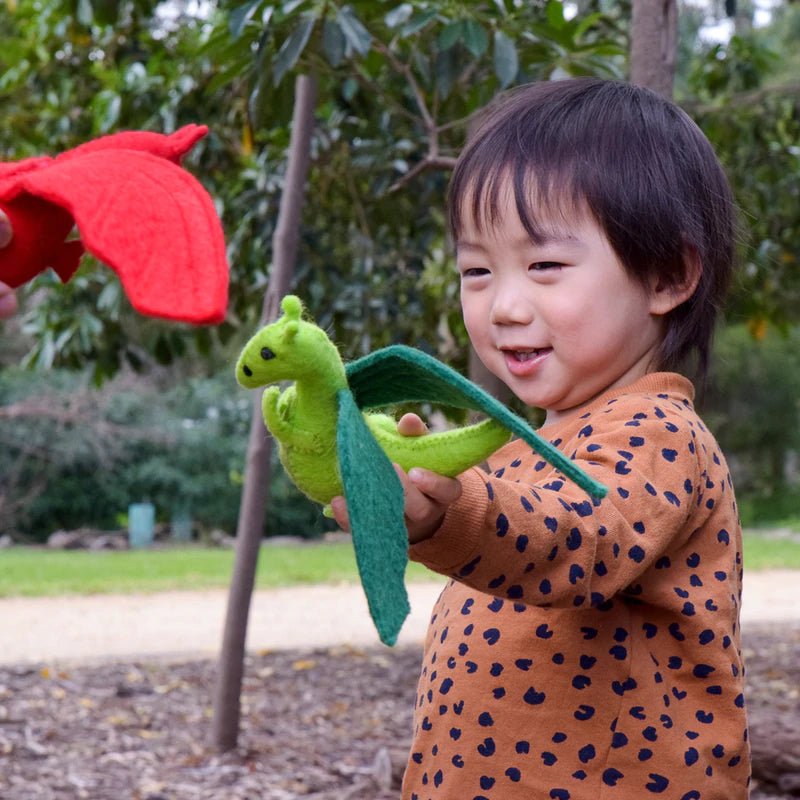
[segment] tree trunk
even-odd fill
[[[231,582],[214,698],[213,744],[221,750],[233,749],[237,743],[240,719],[240,697],[244,666],[247,625],[268,496],[270,460],[272,441],[266,434],[261,411],[261,393],[255,393],[245,467],[245,477],[237,529],[235,560]],[[305,185],[310,158],[310,146],[314,125],[314,111],[316,99],[316,84],[312,77],[300,75],[296,81],[293,120],[287,167],[277,224],[273,239],[273,263],[261,316],[261,326],[278,317],[280,299],[289,291],[296,258]]]
[[[631,82],[651,89],[667,97],[672,97],[674,80],[677,44],[678,18],[677,0],[633,0],[630,34],[630,56],[629,61]]]

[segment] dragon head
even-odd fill
[[[324,331],[312,322],[304,320],[302,303],[296,296],[288,295],[281,302],[282,316],[256,333],[245,346],[236,364],[236,377],[239,384],[246,388],[254,388],[286,380],[299,380],[313,375],[322,376],[333,373],[339,382],[344,377],[344,368],[337,350]]]

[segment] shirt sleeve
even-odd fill
[[[531,605],[562,607],[599,606],[628,587],[670,549],[679,546],[690,534],[702,477],[697,450],[696,420],[656,404],[632,413],[630,404],[621,403],[603,416],[602,427],[591,420],[565,445],[560,445],[587,473],[610,488],[607,497],[595,501],[534,454],[503,465],[490,475],[475,467],[461,475],[462,497],[449,508],[442,525],[432,538],[410,547],[410,557],[479,591]]]

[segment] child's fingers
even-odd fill
[[[415,467],[408,472],[408,477],[411,482],[424,496],[437,503],[446,506],[458,500],[461,495],[462,489],[460,482],[456,479],[443,476],[426,469]]]
[[[409,542],[413,544],[428,538],[439,528],[444,518],[448,505],[461,494],[461,486],[457,480],[444,477],[426,470],[412,469],[417,482],[404,472],[400,466],[395,464],[395,469],[402,483],[404,492],[404,510]]]
[[[427,427],[423,420],[417,415],[413,413],[408,413],[403,415],[397,423],[397,431],[404,436],[420,436],[426,434],[428,431]]]
[[[349,532],[350,528],[349,517],[345,498],[341,496],[337,496],[332,499],[330,504],[334,519],[340,527],[342,531]]]

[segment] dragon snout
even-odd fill
[[[268,347],[262,347],[259,352],[260,357],[265,361],[269,361],[277,357],[274,351]],[[252,378],[254,374],[253,370],[248,363],[240,362],[241,364],[240,368],[243,375],[248,378]]]

